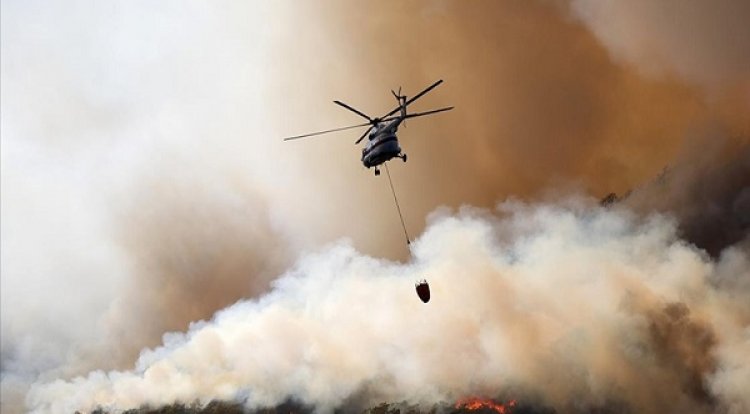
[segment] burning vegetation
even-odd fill
[[[455,405],[456,410],[480,411],[493,411],[499,414],[508,414],[512,412],[512,408],[516,406],[516,400],[511,400],[506,403],[499,403],[493,400],[476,397],[469,397],[458,401]]]

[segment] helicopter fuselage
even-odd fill
[[[386,124],[377,124],[369,135],[367,144],[362,150],[362,156],[361,160],[364,166],[368,168],[375,167],[395,157],[403,157],[396,133],[398,126],[404,120],[401,117]]]

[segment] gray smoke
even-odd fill
[[[677,76],[710,89],[740,88],[747,100],[750,90],[750,27],[747,23],[750,18],[750,3],[740,0],[724,0],[708,2],[699,0],[654,2],[645,0],[623,2],[587,0],[571,0],[570,5],[572,12],[585,23],[607,48],[615,59],[634,65],[647,74],[661,76]]]

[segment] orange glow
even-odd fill
[[[510,400],[507,404],[498,403],[490,399],[484,399],[477,397],[467,397],[456,402],[455,407],[457,409],[463,409],[471,411],[474,411],[482,409],[489,409],[493,410],[499,414],[510,414],[512,409],[516,404],[516,400]]]

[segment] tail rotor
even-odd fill
[[[402,111],[402,115],[405,116],[406,114],[407,96],[405,95],[401,95],[401,90],[402,90],[401,86],[399,86],[398,93],[392,90],[391,91],[394,97],[397,99],[399,107]],[[405,118],[403,124],[405,128],[406,125]]]
[[[398,92],[396,92],[392,90],[391,91],[393,95],[397,100],[399,102],[399,106],[404,106],[407,100],[407,96],[405,95],[401,95],[401,91],[402,89],[403,88],[399,87]]]

